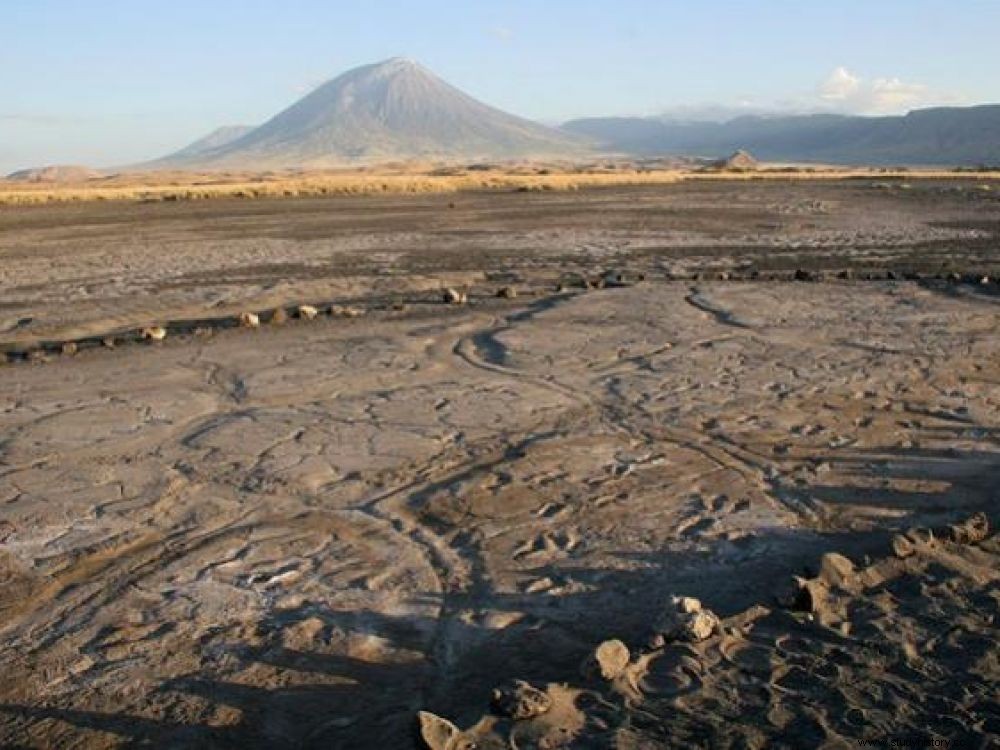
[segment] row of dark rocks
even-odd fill
[[[324,314],[334,317],[357,317],[366,313],[364,308],[336,305],[316,306],[305,304],[289,308],[281,307],[267,311],[242,313],[198,320],[178,321],[67,341],[49,341],[26,347],[10,346],[0,352],[0,363],[43,362],[60,355],[71,356],[86,348],[113,348],[119,345],[146,342],[162,342],[169,334],[209,335],[216,330],[239,327],[256,328],[263,324],[281,324],[292,318],[311,320]],[[670,273],[656,276],[660,281],[767,281],[818,282],[830,280],[851,281],[911,281],[934,285],[969,285],[989,293],[1000,293],[1000,276],[986,273],[925,273],[909,270],[850,270],[824,271],[803,269],[776,271],[750,269],[712,272]],[[507,300],[516,299],[520,294],[536,295],[548,292],[563,293],[629,287],[647,280],[647,274],[628,270],[610,270],[595,274],[567,274],[548,290],[518,288],[513,285],[502,286],[489,296]],[[441,293],[440,300],[446,305],[464,305],[470,303],[470,289],[448,286]],[[410,304],[400,298],[393,298],[384,305],[370,308],[399,312],[407,310]],[[425,303],[427,299],[416,299],[415,303]]]

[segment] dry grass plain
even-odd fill
[[[159,172],[114,174],[80,183],[29,183],[0,180],[0,205],[18,206],[58,202],[98,201],[182,201],[216,199],[294,198],[354,195],[449,193],[472,191],[495,191],[578,190],[584,188],[659,185],[688,180],[832,180],[857,179],[906,180],[969,180],[969,172],[935,169],[904,169],[782,166],[778,165],[743,171],[685,167],[639,167],[630,163],[611,162],[583,167],[560,164],[532,164],[478,168],[405,165],[394,168],[381,168],[314,171],[280,171],[264,174],[249,172],[193,173],[189,172]],[[1000,172],[984,171],[974,174],[987,191],[1000,177]]]
[[[23,748],[407,748],[849,747],[860,741],[988,748],[998,740],[998,616],[997,473],[1000,468],[999,199],[972,179],[691,180],[579,190],[241,200],[61,203],[0,209],[0,604],[0,746]],[[302,305],[358,307],[365,315],[267,323],[271,309]],[[697,639],[671,603],[673,595],[697,598],[719,618]],[[539,691],[497,701],[492,692],[510,679],[527,680]],[[434,736],[416,733],[419,710],[443,717]],[[159,344],[133,340],[135,330],[155,324],[168,333]],[[596,646],[611,638],[624,645],[601,650],[604,673],[587,666]],[[468,292],[467,305],[442,304],[445,285]],[[261,328],[238,328],[238,314],[261,311]]]

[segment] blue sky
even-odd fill
[[[719,104],[738,109],[825,110],[885,113],[938,103],[1000,102],[1000,0],[842,0],[838,2],[702,0],[553,0],[326,2],[315,0],[156,0],[0,0],[0,172],[47,163],[79,163],[107,166],[155,157],[181,146],[221,124],[260,123],[320,83],[352,67],[398,55],[415,58],[453,84],[493,105],[549,123],[583,115],[652,114],[684,107]]]

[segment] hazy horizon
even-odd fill
[[[752,7],[736,2],[711,2],[695,9],[681,2],[652,3],[624,0],[609,8],[587,3],[552,2],[540,7],[527,1],[458,9],[444,3],[387,2],[377,14],[356,8],[332,9],[317,2],[289,2],[276,11],[255,3],[218,2],[208,9],[186,0],[165,7],[112,0],[95,9],[77,7],[64,0],[12,1],[0,8],[0,24],[9,31],[0,58],[8,72],[0,105],[0,172],[61,162],[106,167],[161,157],[223,125],[260,124],[320,84],[352,68],[396,56],[412,57],[453,85],[491,105],[540,122],[557,123],[576,117],[673,114],[681,118],[726,117],[743,113],[824,111],[871,115],[900,113],[928,106],[1000,102],[1000,86],[993,75],[1000,58],[989,37],[1000,24],[1000,4],[886,1],[875,8],[857,1],[821,8],[776,1]]]

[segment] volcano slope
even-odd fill
[[[419,747],[416,712],[428,710],[454,723],[448,747],[796,747],[913,739],[988,747],[997,733],[997,547],[990,533],[928,535],[980,512],[995,521],[1000,395],[997,298],[991,283],[942,285],[899,280],[719,280],[719,269],[878,268],[953,262],[981,271],[995,246],[996,204],[968,194],[867,193],[861,186],[743,186],[551,196],[458,196],[455,210],[426,198],[196,206],[66,207],[4,213],[6,352],[32,352],[0,367],[0,744],[12,747]],[[277,301],[363,305],[369,314],[231,329],[228,314]],[[650,640],[673,595],[697,597],[723,621],[701,644]],[[493,688],[515,677],[544,690],[549,711],[517,722],[490,705]],[[607,681],[580,667],[598,644],[614,637],[628,646],[632,661]],[[774,601],[793,574],[830,576],[828,596],[785,608]],[[606,289],[554,288],[559,276],[611,265],[622,270]],[[120,345],[49,354],[38,343],[115,331]],[[128,343],[122,329],[170,320],[162,343]],[[469,305],[445,306],[426,290],[467,284]],[[518,286],[516,299],[495,298],[499,283]]]

